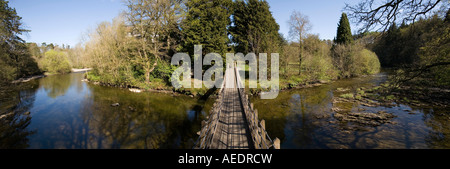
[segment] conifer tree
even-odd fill
[[[335,43],[340,44],[349,44],[353,42],[353,39],[349,22],[346,14],[344,13],[342,13],[338,26],[336,39],[335,42]]]
[[[193,57],[194,49],[194,45],[202,45],[202,51],[203,55],[212,52],[220,54],[223,57],[227,51],[229,41],[227,28],[231,23],[230,17],[232,12],[232,0],[194,0],[186,2],[187,14],[181,26],[183,37],[180,51],[187,52]]]
[[[234,3],[233,21],[234,25],[230,28],[230,32],[232,36],[232,40],[235,44],[235,52],[239,52],[246,53],[253,52],[257,54],[260,53],[266,53],[277,52],[281,48],[279,47],[282,42],[282,36],[278,33],[279,29],[279,25],[277,24],[270,11],[270,7],[267,1],[263,0],[239,0]]]
[[[22,18],[18,16],[16,10],[8,6],[8,1],[0,0],[0,82],[6,82],[23,77],[37,74],[41,73],[34,59],[30,55],[27,47],[24,40],[18,36],[25,32],[29,32],[29,30],[23,29],[21,20]]]

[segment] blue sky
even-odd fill
[[[9,6],[15,8],[21,18],[26,28],[32,31],[21,37],[28,42],[35,42],[39,44],[43,42],[60,44],[67,44],[74,46],[82,40],[82,35],[96,27],[96,25],[104,21],[110,21],[126,8],[121,0],[10,0]],[[320,39],[333,39],[336,33],[337,25],[345,3],[354,4],[361,0],[268,0],[273,15],[275,19],[280,26],[280,31],[287,38],[289,30],[287,22],[292,11],[296,10],[308,16],[313,26],[310,33],[319,34]],[[351,23],[352,30],[356,30],[355,25]]]

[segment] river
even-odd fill
[[[111,148],[164,149],[178,149],[191,148],[198,137],[196,133],[200,130],[201,122],[207,115],[213,103],[213,98],[203,100],[182,95],[146,92],[134,93],[124,89],[96,85],[82,81],[83,73],[72,73],[64,75],[54,75],[9,87],[1,89],[0,108],[0,148],[63,149],[107,149]],[[448,109],[433,107],[424,108],[401,105],[389,107],[368,107],[357,104],[351,104],[352,111],[376,112],[382,110],[395,115],[391,123],[387,123],[376,126],[361,126],[337,121],[332,110],[332,98],[340,93],[335,89],[344,88],[355,90],[360,87],[369,87],[380,83],[386,80],[385,72],[376,75],[364,77],[341,80],[315,87],[281,91],[275,100],[261,100],[257,97],[251,97],[252,101],[259,112],[259,116],[266,121],[266,127],[270,136],[281,138],[281,148],[303,149],[308,148],[330,148],[334,149],[345,148],[450,148],[450,115]],[[111,106],[115,103],[119,103],[119,106]]]

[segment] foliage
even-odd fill
[[[383,67],[394,67],[398,69],[391,79],[394,88],[407,83],[423,86],[448,86],[450,82],[448,71],[450,63],[449,49],[450,41],[449,29],[450,25],[444,18],[440,18],[437,14],[432,17],[427,19],[422,19],[410,25],[402,24],[398,29],[395,25],[391,26],[387,32],[383,34],[380,39],[376,41],[373,48],[379,57]]]
[[[364,75],[368,75],[378,73],[380,69],[380,64],[377,55],[373,52],[365,48],[361,44],[357,43],[358,44],[342,45],[339,44],[334,47],[332,53],[333,53],[334,63],[339,71],[339,77],[343,78]]]
[[[35,61],[30,55],[27,47],[23,40],[18,36],[25,32],[30,32],[22,28],[21,17],[17,15],[17,13],[15,9],[8,6],[8,1],[0,0],[0,67],[0,82],[5,83],[23,77],[39,74],[41,73]]]
[[[129,85],[133,76],[132,69],[134,65],[128,61],[130,45],[130,37],[127,36],[126,27],[122,18],[117,18],[111,23],[107,22],[103,22],[99,24],[96,30],[89,35],[90,39],[86,45],[85,54],[89,57],[93,69],[89,75],[88,73],[88,79],[92,81],[96,81],[108,84],[123,86]]]
[[[450,27],[450,20],[447,20],[443,25],[443,27],[435,27],[433,31],[440,32],[440,36],[435,36],[428,42],[424,46],[420,48],[419,55],[421,61],[421,65],[428,65],[426,66],[437,65],[429,69],[431,73],[427,75],[432,78],[434,82],[438,85],[445,86],[450,86]]]
[[[346,13],[342,13],[339,23],[338,22],[337,34],[336,38],[335,43],[340,44],[349,44],[353,42],[353,39],[351,30],[350,26]]]
[[[185,19],[181,22],[181,27],[183,39],[179,49],[183,52],[188,52],[191,57],[194,55],[194,45],[202,45],[203,56],[205,54],[214,52],[220,54],[223,58],[228,50],[228,45],[229,41],[227,28],[230,26],[231,22],[230,17],[232,13],[232,0],[192,0],[185,3],[188,10]]]
[[[281,48],[280,46],[283,41],[282,36],[278,33],[279,29],[279,25],[277,24],[270,11],[268,2],[264,0],[263,1],[257,0],[239,0],[234,2],[233,7],[233,25],[229,29],[230,33],[232,36],[231,40],[235,45],[235,52],[238,53],[240,52],[246,54],[252,52],[257,54],[260,53],[278,53]]]
[[[171,35],[178,28],[177,24],[179,16],[177,14],[181,9],[179,2],[174,0],[147,1],[137,0],[128,0],[127,3],[128,10],[126,13],[127,20],[130,25],[131,31],[128,33],[137,38],[130,39],[133,47],[135,47],[131,51],[132,57],[130,57],[131,61],[135,64],[139,66],[144,70],[145,80],[146,84],[150,82],[150,75],[156,67],[158,63],[172,48],[173,38]]]
[[[67,57],[67,53],[59,51],[51,50],[50,50],[46,52],[44,57],[41,63],[43,70],[48,72],[51,73],[58,73],[63,74],[72,72],[71,71],[71,66],[69,62]]]
[[[304,46],[303,44],[304,54],[304,58],[301,67],[305,70],[303,76],[307,77],[308,81],[327,80],[335,79],[337,75],[337,72],[334,67],[332,59],[330,55],[330,46],[323,41],[319,39],[318,35],[308,35],[304,40]]]
[[[380,63],[376,54],[373,52],[367,49],[362,49],[357,54],[354,59],[354,62],[352,66],[353,69],[352,72],[357,75],[369,75],[378,73],[380,69]]]

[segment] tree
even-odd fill
[[[289,36],[290,34],[291,39],[296,40],[299,42],[299,76],[301,73],[301,69],[303,53],[303,48],[302,44],[303,40],[306,36],[308,31],[311,29],[311,25],[308,16],[302,14],[302,13],[295,11],[293,11],[288,22],[288,23],[290,27]]]
[[[364,32],[378,27],[378,30],[386,31],[392,24],[397,22],[398,19],[401,19],[401,22],[407,24],[414,23],[418,17],[423,16],[427,16],[434,11],[439,8],[447,9],[449,5],[448,1],[444,0],[415,1],[399,0],[387,0],[382,3],[378,4],[373,0],[362,0],[361,2],[353,6],[346,4],[344,10],[350,12],[350,17],[354,19],[358,24],[363,24],[363,26],[358,32]]]
[[[350,44],[354,41],[353,40],[352,34],[349,22],[346,14],[344,13],[342,13],[339,23],[338,22],[337,34],[335,43],[340,44]]]
[[[128,12],[126,13],[128,21],[131,27],[131,35],[136,37],[135,46],[136,44],[135,52],[132,58],[132,61],[141,66],[145,72],[145,82],[150,83],[150,75],[161,60],[162,57],[170,50],[172,41],[169,35],[173,30],[178,28],[174,25],[178,22],[178,16],[176,15],[180,9],[180,2],[176,0],[160,0],[156,1],[152,0],[128,0],[127,2]]]
[[[3,82],[11,81],[18,78],[37,74],[41,73],[35,61],[30,55],[27,47],[24,40],[19,37],[22,33],[29,32],[29,30],[22,29],[21,17],[17,15],[16,10],[8,6],[8,1],[0,0],[0,67],[0,81]]]
[[[60,74],[70,73],[71,71],[71,66],[68,59],[67,54],[67,53],[60,51],[50,50],[46,52],[43,60],[41,61],[44,63],[42,63],[44,70],[45,70],[51,73],[62,73]]]
[[[232,36],[232,42],[235,43],[235,52],[241,52],[245,54],[250,52],[259,53],[273,53],[277,52],[282,48],[280,46],[283,40],[279,33],[279,26],[276,22],[271,13],[269,4],[264,0],[260,1],[260,0],[239,0],[234,2],[233,15],[233,26],[230,27],[230,32]]]
[[[402,36],[400,30],[396,25],[397,24],[393,24],[383,36],[378,40],[378,44],[375,46],[374,51],[376,52],[380,59],[381,65],[384,67],[391,67],[400,65],[406,62],[402,58],[401,60],[400,52],[403,48],[403,47],[401,43]]]
[[[192,56],[194,55],[194,45],[202,45],[202,51],[203,55],[207,53],[217,53],[224,56],[228,49],[228,45],[229,41],[227,28],[230,26],[231,22],[230,18],[232,11],[232,0],[194,0],[186,2],[187,14],[181,25],[183,38],[180,51],[187,52]]]
[[[89,34],[89,40],[86,44],[84,53],[89,59],[90,65],[92,66],[93,70],[89,72],[87,78],[92,81],[100,82],[106,84],[110,84],[120,86],[126,86],[130,84],[133,78],[133,74],[131,68],[133,64],[128,57],[133,54],[138,49],[135,49],[136,45],[131,44],[134,37],[129,36],[127,32],[127,27],[123,18],[117,16],[112,23],[108,22],[103,22],[98,25],[96,29]]]

